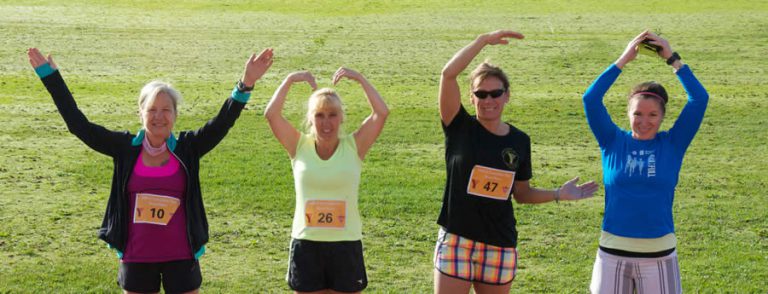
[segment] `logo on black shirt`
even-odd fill
[[[502,160],[508,168],[509,168],[514,171],[516,171],[519,165],[519,157],[517,153],[514,149],[510,148],[506,148],[502,150]]]

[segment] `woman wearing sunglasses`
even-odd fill
[[[508,293],[515,275],[517,260],[517,239],[516,222],[510,195],[519,203],[540,203],[563,200],[578,200],[591,197],[598,187],[593,181],[577,186],[578,177],[570,180],[557,189],[551,190],[538,189],[530,186],[529,181],[532,177],[530,139],[525,133],[513,126],[502,121],[502,114],[510,95],[508,79],[501,69],[486,62],[479,65],[470,75],[470,101],[476,112],[476,116],[470,115],[461,104],[461,93],[457,77],[486,45],[508,44],[508,38],[522,39],[523,35],[517,32],[500,30],[478,36],[475,40],[455,54],[442,71],[439,96],[439,109],[445,136],[447,177],[442,206],[438,221],[440,227],[434,260],[435,293],[468,293],[473,286],[476,293]]]
[[[336,71],[332,80],[334,85],[346,78],[361,84],[372,112],[363,122],[357,130],[349,134],[342,131],[342,124],[345,117],[340,97],[332,88],[317,89],[315,78],[307,71],[295,72],[288,75],[274,94],[265,110],[264,114],[275,137],[290,155],[295,183],[296,205],[293,221],[287,279],[290,288],[297,293],[355,293],[367,288],[367,277],[363,258],[362,237],[362,223],[358,207],[358,193],[363,160],[383,129],[389,110],[379,93],[363,75],[353,70],[342,67]],[[282,111],[288,92],[293,84],[307,82],[315,91],[309,96],[306,117],[307,133],[300,132],[283,116]]]
[[[702,122],[708,101],[708,94],[693,74],[690,68],[682,63],[678,54],[672,50],[668,41],[646,30],[631,40],[622,55],[596,79],[583,96],[583,103],[588,123],[601,149],[605,190],[605,212],[603,217],[602,230],[590,288],[593,293],[681,293],[680,273],[677,259],[672,208],[675,190],[684,155]],[[605,94],[621,73],[624,66],[636,58],[639,46],[646,46],[647,42],[656,49],[656,54],[671,65],[688,95],[687,102],[670,131],[658,132],[664,118],[668,96],[664,87],[655,82],[643,82],[632,88],[628,96],[627,113],[631,130],[620,129],[611,119],[602,100]]]
[[[30,63],[51,95],[70,132],[91,148],[113,158],[114,166],[111,191],[99,235],[110,247],[116,250],[119,258],[118,283],[126,293],[159,293],[161,284],[166,293],[197,293],[202,281],[198,260],[205,251],[205,245],[209,238],[207,221],[203,204],[199,175],[200,159],[222,140],[236,121],[248,100],[254,84],[272,65],[272,49],[265,49],[260,55],[253,54],[246,63],[242,78],[217,114],[198,130],[179,132],[178,140],[172,133],[178,112],[176,108],[182,96],[167,83],[153,81],[143,87],[138,98],[138,107],[142,128],[136,135],[125,131],[111,131],[88,120],[78,107],[51,56],[44,57],[37,48],[30,48],[27,53]]]

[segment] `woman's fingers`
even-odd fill
[[[647,37],[650,32],[649,30],[645,30],[635,37],[633,40],[643,40]]]
[[[336,85],[346,73],[346,69],[343,67],[341,67],[334,73],[332,81],[333,85]]]
[[[44,58],[37,48],[29,48],[28,51],[28,56],[30,63],[33,67],[37,67],[45,63],[45,59]]]
[[[51,68],[56,69],[57,69],[57,66],[53,60],[53,58],[51,54],[48,54],[47,57],[47,62],[50,64]]]
[[[273,53],[273,49],[271,48],[267,48],[263,50],[262,50],[255,59],[261,61],[266,62],[272,59]]]
[[[584,198],[592,197],[594,193],[598,190],[599,186],[598,184],[593,181],[591,181],[586,183],[579,186],[580,190],[581,189],[582,193],[581,197]]]
[[[315,80],[313,76],[312,77],[310,73],[309,78],[307,81],[310,85],[313,91],[317,90],[317,85]]]
[[[513,31],[509,30],[499,30],[488,34],[489,38],[488,39],[488,44],[494,45],[501,44],[505,44],[503,45],[509,44],[509,38],[519,39],[523,39],[524,35],[518,32]]]
[[[29,61],[32,67],[36,68],[47,63],[49,63],[53,69],[57,69],[57,65],[53,61],[52,55],[48,54],[46,58],[37,48],[28,48],[27,52]]]
[[[524,35],[518,32],[509,30],[499,30],[501,31],[497,31],[498,37],[501,38],[508,38],[523,39],[524,37]]]
[[[254,53],[249,57],[246,63],[243,81],[246,85],[251,86],[257,80],[261,78],[271,66],[273,62],[272,55],[272,48],[266,48],[257,55]]]
[[[575,183],[577,183],[579,179],[579,177],[576,177],[566,182],[565,185],[570,185],[575,186]]]

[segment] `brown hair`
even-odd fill
[[[668,101],[668,96],[667,92],[664,87],[660,84],[654,81],[648,81],[636,85],[632,88],[628,97],[628,102],[634,99],[653,99],[658,101],[663,114],[665,114],[666,110],[665,106]]]
[[[509,90],[509,82],[507,77],[505,73],[498,67],[490,63],[487,60],[477,66],[470,74],[470,91],[472,91],[475,85],[475,81],[481,82],[490,77],[495,77],[499,79],[503,84],[504,90],[507,91]]]

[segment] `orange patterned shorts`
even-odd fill
[[[512,247],[500,247],[486,244],[446,232],[441,227],[439,234],[435,252],[434,263],[435,268],[442,273],[449,276],[469,281],[500,285],[510,283],[515,277],[517,258],[517,250]]]

